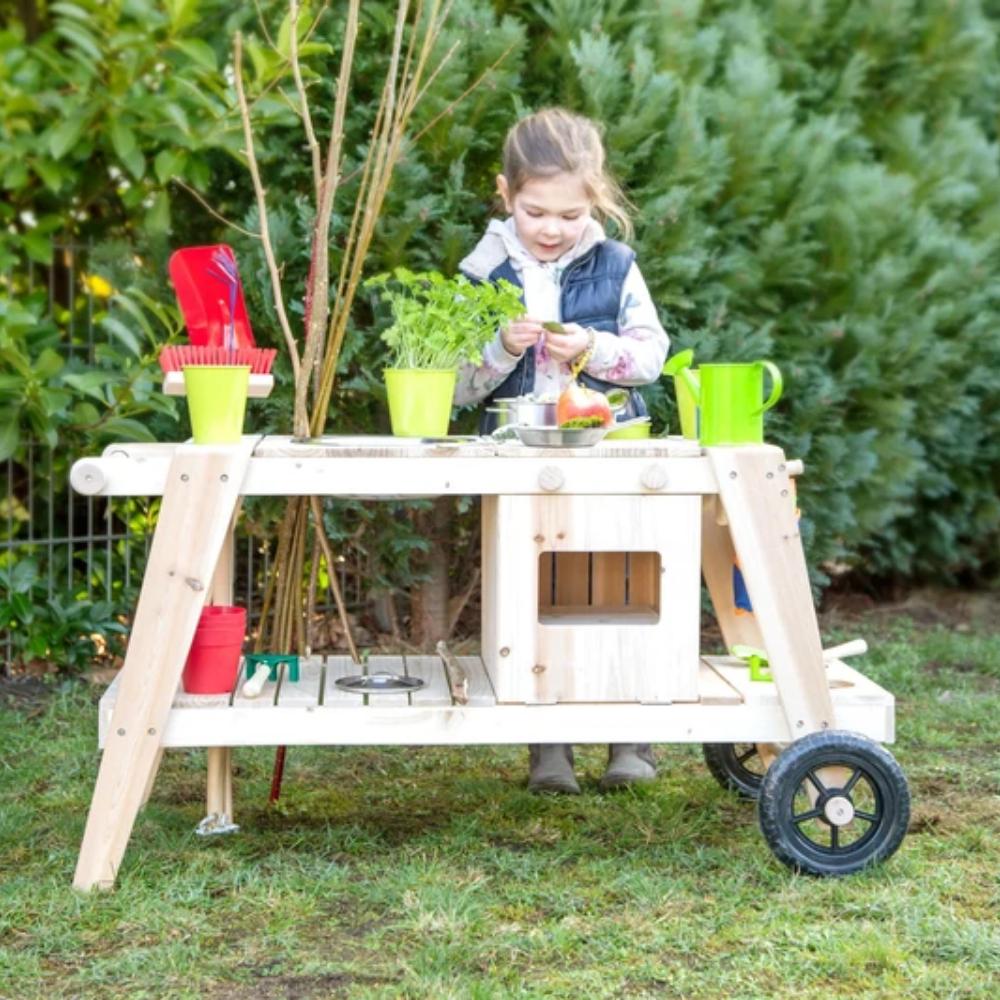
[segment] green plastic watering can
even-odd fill
[[[763,442],[763,414],[777,403],[782,393],[783,383],[780,371],[770,360],[742,364],[704,364],[699,366],[696,379],[690,368],[682,367],[676,373],[699,406],[698,441],[705,446],[724,445],[758,444]],[[772,383],[770,394],[762,402],[765,371],[769,374]]]
[[[697,383],[697,372],[690,368],[693,361],[693,350],[686,349],[669,358],[663,366],[662,374],[673,378],[674,387],[680,420],[682,436],[692,440],[698,440],[698,407],[696,395],[692,393],[680,374],[684,370]]]

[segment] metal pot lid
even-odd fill
[[[422,678],[404,676],[386,672],[363,675],[355,675],[336,679],[334,683],[339,688],[356,693],[369,694],[384,692],[412,691],[421,688],[425,683]]]

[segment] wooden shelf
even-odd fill
[[[660,616],[657,608],[651,605],[610,606],[605,607],[588,605],[569,605],[567,606],[544,606],[539,610],[538,623],[544,626],[610,625],[621,626],[654,625],[659,622]]]
[[[365,696],[337,688],[335,679],[360,672],[348,656],[301,658],[299,682],[288,681],[283,664],[278,682],[269,681],[256,699],[242,697],[243,671],[232,693],[216,695],[175,694],[161,745],[168,747],[308,745],[429,745],[516,744],[532,742],[786,742],[792,739],[773,683],[751,683],[746,665],[726,657],[703,657],[698,664],[698,702],[669,704],[612,703],[542,704],[499,704],[479,656],[458,657],[469,681],[469,704],[454,705],[441,659],[435,656],[382,656],[369,659],[369,669],[423,677],[426,686],[413,692]],[[879,741],[893,740],[893,695],[838,660],[831,662],[828,674],[840,726]],[[108,739],[121,679],[117,677],[101,698],[99,714],[100,746]]]
[[[274,376],[270,374],[249,374],[248,398],[266,398],[271,394],[274,384]],[[183,372],[165,372],[163,386],[163,391],[165,395],[180,396],[186,395],[186,390]]]

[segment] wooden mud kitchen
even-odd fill
[[[81,494],[163,497],[122,671],[100,702],[101,761],[73,884],[83,890],[112,887],[139,810],[149,796],[164,748],[209,747],[207,824],[219,830],[233,827],[230,748],[239,746],[581,743],[701,743],[715,778],[758,802],[761,829],[775,856],[799,871],[843,875],[888,857],[905,834],[910,799],[901,769],[881,744],[894,740],[894,697],[822,647],[795,511],[793,476],[803,470],[772,445],[704,448],[684,438],[609,441],[587,448],[553,449],[487,439],[428,440],[378,437],[325,437],[299,443],[286,437],[246,436],[236,445],[120,444],[75,464],[71,482]],[[203,606],[231,602],[234,524],[242,497],[263,495],[351,497],[372,500],[457,495],[482,497],[482,657],[373,656],[367,664],[424,681],[416,691],[370,696],[344,691],[335,681],[362,669],[345,656],[303,658],[296,677],[282,666],[255,699],[243,696],[243,672],[229,695],[193,695],[182,691],[181,674]],[[728,650],[756,649],[757,657],[702,655],[698,645],[702,579],[705,583]],[[753,613],[737,611],[733,580],[738,564]]]

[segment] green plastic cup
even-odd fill
[[[625,421],[607,433],[604,440],[639,439],[648,439],[651,434],[651,420],[647,417]]]
[[[445,437],[448,433],[457,374],[455,370],[385,369],[384,373],[393,435],[407,437]]]
[[[183,368],[193,439],[196,444],[227,444],[239,442],[242,435],[248,392],[250,365],[192,365]]]

